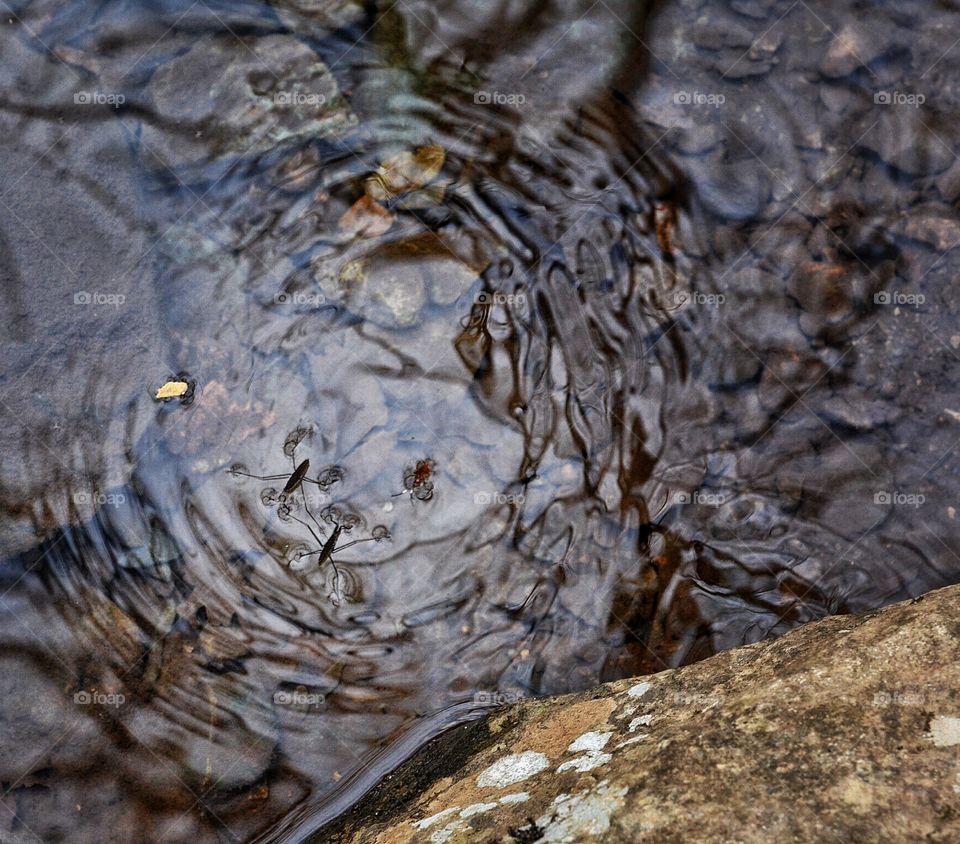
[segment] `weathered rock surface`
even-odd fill
[[[436,740],[314,840],[392,844],[419,842],[739,841],[957,841],[960,835],[960,665],[955,658],[960,640],[960,587],[951,587],[861,617],[837,616],[814,622],[777,639],[725,652],[697,664],[554,699],[524,701],[456,729]]]
[[[146,99],[153,118],[144,128],[143,146],[146,160],[168,167],[208,160],[214,154],[243,154],[268,152],[284,141],[337,136],[355,123],[332,74],[312,49],[291,35],[275,35],[244,42],[234,36],[202,38],[192,49],[158,69],[146,90]]]

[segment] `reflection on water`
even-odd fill
[[[4,840],[301,840],[345,808],[418,744],[497,701],[554,693],[689,662],[830,613],[862,611],[959,579],[953,493],[960,402],[949,374],[960,346],[949,294],[960,180],[954,149],[953,13],[944,7],[913,29],[920,7],[877,8],[876,19],[771,0],[663,3],[655,12],[624,0],[491,3],[211,2],[97,3],[10,2],[0,41],[5,167],[0,178],[5,360],[0,387],[5,459],[2,591]],[[158,388],[182,378],[188,394],[157,400]]]

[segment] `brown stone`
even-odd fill
[[[700,663],[553,699],[521,701],[437,738],[313,840],[377,844],[416,842],[541,842],[821,841],[960,841],[960,661],[960,587],[951,587],[863,616],[836,616],[814,622],[779,638],[719,654]]]

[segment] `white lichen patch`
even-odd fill
[[[570,769],[580,772],[588,771],[608,763],[612,758],[611,754],[598,751],[590,751],[585,754],[563,763],[557,769],[557,774]]]
[[[454,807],[448,808],[434,815],[411,824],[416,828],[421,829],[426,829],[428,828],[438,821],[447,816],[460,811],[461,807],[456,806]]]
[[[613,735],[613,732],[587,732],[575,739],[567,749],[567,752],[598,751],[603,750]]]
[[[504,788],[515,783],[525,780],[546,769],[550,764],[549,759],[542,753],[530,751],[526,751],[521,753],[508,755],[494,763],[477,776],[477,785],[484,788]]]
[[[492,809],[497,808],[498,803],[480,803],[472,804],[464,808],[460,813],[459,818],[468,818],[474,815],[489,811]]]
[[[653,687],[649,682],[642,682],[633,686],[627,691],[627,695],[631,697],[641,697]]]
[[[650,713],[642,716],[632,719],[628,727],[628,731],[632,732],[643,726],[647,726],[653,721],[653,717]]]
[[[499,802],[504,805],[525,802],[529,800],[530,796],[528,792],[525,791],[507,795],[500,798]]]
[[[927,736],[937,747],[948,747],[960,744],[960,718],[941,716],[937,716],[931,720],[929,731]]]
[[[619,749],[632,744],[637,743],[645,739],[649,738],[649,734],[643,733],[628,739],[615,746],[615,749]]]
[[[555,798],[549,812],[537,819],[536,823],[543,832],[540,842],[558,844],[572,844],[590,836],[602,835],[609,830],[611,814],[622,808],[627,787],[611,786],[606,779],[591,788],[574,795],[562,794]]]

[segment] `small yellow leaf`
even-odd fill
[[[159,400],[164,399],[181,397],[189,390],[189,383],[181,381],[169,381],[159,388],[155,398]]]

